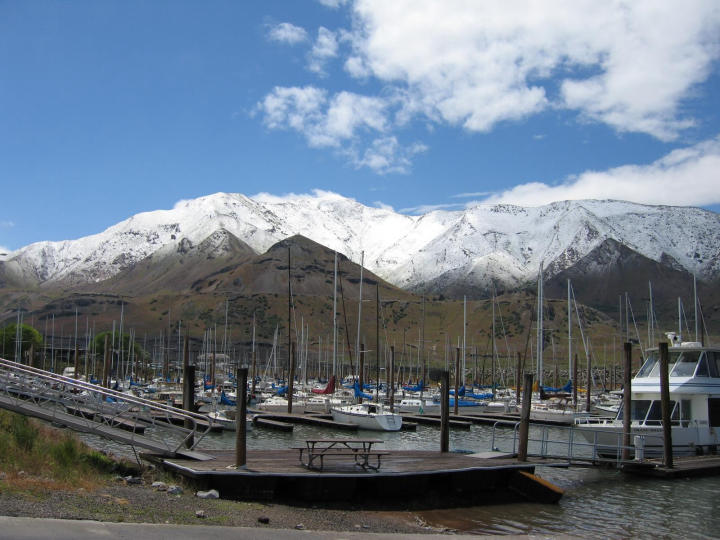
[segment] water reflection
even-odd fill
[[[522,504],[487,506],[457,509],[447,509],[419,512],[419,517],[431,526],[481,534],[565,534],[609,538],[655,538],[659,537],[704,538],[720,538],[720,477],[678,480],[645,479],[626,475],[611,469],[580,468],[564,469],[537,467],[537,473],[565,490],[565,494],[558,505]],[[250,450],[287,448],[307,438],[322,437],[348,437],[348,431],[332,431],[305,425],[296,425],[293,432],[289,433],[256,428],[248,434],[247,445]],[[366,432],[362,434],[383,439],[385,449],[439,450],[439,429],[419,425],[417,431],[397,432]],[[469,430],[451,430],[450,450],[488,451],[494,438],[491,426],[474,426]],[[235,432],[207,435],[200,444],[200,449],[233,449],[235,442]],[[136,459],[131,448],[84,434],[84,439],[95,446],[130,459]],[[512,431],[504,430],[505,441],[512,439]],[[565,431],[558,429],[553,433],[558,439]]]

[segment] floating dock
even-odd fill
[[[673,467],[669,468],[664,465],[661,458],[655,459],[646,459],[641,461],[625,462],[622,466],[623,472],[660,478],[677,478],[720,475],[720,455],[704,455],[702,456],[677,456],[673,458]]]
[[[411,501],[426,507],[524,501],[556,502],[562,492],[556,488],[548,490],[545,482],[533,480],[535,464],[519,462],[512,458],[488,459],[455,453],[443,453],[436,451],[408,451],[393,450],[383,457],[379,471],[369,471],[355,465],[352,459],[337,459],[327,462],[322,470],[309,470],[300,463],[298,450],[247,450],[246,467],[235,469],[235,452],[231,450],[202,450],[213,458],[202,461],[179,458],[166,458],[146,454],[142,456],[170,471],[192,480],[199,487],[217,489],[223,498],[258,500],[317,502],[360,502],[380,507],[406,506]],[[516,475],[526,473],[520,478]]]

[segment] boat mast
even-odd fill
[[[572,373],[573,373],[572,366],[572,353],[571,322],[571,316],[572,312],[571,305],[571,282],[569,278],[567,281],[567,303],[568,325],[568,370],[569,378],[572,382],[574,386],[574,383]]]
[[[492,339],[491,374],[491,391],[494,399],[496,390],[495,379],[496,363],[496,338],[495,315],[495,291],[493,288],[492,307]]]
[[[694,309],[695,331],[695,341],[698,342],[698,311],[697,292],[697,288],[696,277],[693,273],[693,283],[694,305]]]
[[[538,280],[537,321],[537,344],[536,349],[537,353],[537,375],[538,385],[543,385],[543,380],[542,374],[543,372],[542,344],[543,334],[543,314],[542,310],[543,296],[543,265],[541,261]]]
[[[356,340],[356,357],[360,358],[359,357],[360,353],[360,341],[361,323],[362,301],[363,268],[364,264],[364,251],[361,251],[360,276],[359,292],[358,315],[357,331]],[[360,374],[360,378],[362,379],[362,374]]]
[[[376,284],[376,382],[375,380],[376,388],[376,402],[380,403],[379,396],[380,388],[379,390],[380,372],[380,356],[379,333],[380,306],[379,287],[379,281]]]
[[[654,326],[654,305],[653,299],[652,286],[651,281],[648,282],[649,288],[650,315],[650,333],[649,342],[651,346],[655,343]]]
[[[335,251],[334,256],[334,280],[333,303],[333,332],[332,365],[332,374],[336,376],[336,359],[337,337],[337,251]],[[335,389],[333,387],[333,392]]]
[[[464,387],[465,383],[466,363],[466,330],[467,326],[466,311],[466,295],[463,298],[463,338],[462,361],[462,366],[461,383]]]

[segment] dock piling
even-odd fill
[[[533,382],[533,373],[525,373],[524,375],[522,404],[520,420],[518,456],[518,461],[527,461],[527,450],[529,434],[530,412]]]
[[[237,387],[236,406],[236,464],[237,469],[246,466],[247,451],[246,444],[246,435],[247,393],[247,388],[248,368],[238,368],[236,374]]]
[[[195,366],[190,366],[189,361],[189,337],[187,332],[184,337],[183,350],[183,409],[187,411],[193,411],[194,399]],[[191,449],[194,445],[194,438],[191,434],[185,441],[185,446]],[[184,421],[186,429],[192,429],[192,422],[189,418]]]
[[[630,456],[631,432],[631,376],[632,346],[630,342],[624,342],[623,387],[623,438],[622,461],[628,461]]]
[[[442,384],[441,391],[441,452],[449,452],[449,370],[444,370],[441,375],[441,382]]]
[[[660,366],[660,380],[661,408],[663,432],[664,460],[665,467],[670,469],[673,468],[672,433],[671,432],[671,411],[670,406],[669,383],[668,360],[668,342],[659,342]]]

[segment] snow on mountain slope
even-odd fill
[[[420,216],[406,216],[386,209],[372,208],[333,193],[319,192],[315,195],[301,195],[281,198],[263,194],[252,198],[239,194],[219,193],[178,203],[173,209],[138,214],[98,234],[72,241],[35,243],[11,254],[2,264],[15,275],[37,283],[62,281],[89,282],[105,280],[167,246],[177,246],[185,239],[197,244],[223,228],[260,253],[284,238],[298,233],[342,253],[359,264],[362,250],[365,254],[365,265],[382,277],[401,287],[417,287],[441,277],[443,282],[464,279],[479,284],[493,279],[512,287],[535,277],[541,261],[551,275],[577,262],[609,237],[655,261],[672,261],[700,277],[720,276],[720,215],[696,208],[652,206],[616,201],[563,201],[540,207],[496,206],[479,205],[455,212],[436,211]]]

